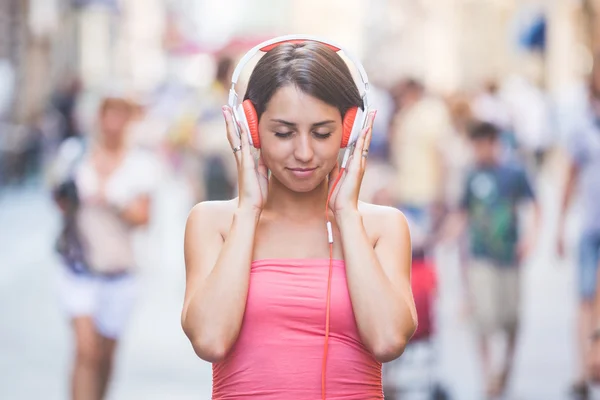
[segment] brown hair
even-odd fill
[[[475,121],[470,125],[469,132],[469,136],[471,140],[476,141],[484,139],[493,141],[497,140],[500,134],[499,128],[495,125],[491,123],[483,121]]]
[[[226,55],[221,55],[217,61],[215,79],[218,82],[226,86],[231,82],[230,78],[231,78],[232,69],[233,65],[233,60],[230,56]]]
[[[100,115],[104,115],[107,111],[112,109],[125,111],[130,117],[135,111],[135,107],[133,103],[123,98],[115,97],[107,97],[102,100],[99,110]]]
[[[337,53],[325,45],[318,42],[309,41],[301,43],[284,43],[270,50],[259,60],[250,77],[244,100],[249,99],[254,105],[259,119],[264,112],[269,101],[277,90],[287,85],[294,85],[303,92],[339,109],[342,119],[350,107],[364,107],[360,93],[347,65]]]

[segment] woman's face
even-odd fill
[[[291,190],[298,192],[307,192],[316,188],[334,168],[338,157],[342,135],[342,121],[339,109],[303,92],[290,84],[277,90],[267,105],[265,112],[261,116],[259,124],[259,133],[261,145],[261,153],[266,165],[274,176],[278,180]]]
[[[107,107],[101,116],[100,122],[101,124],[101,131],[106,142],[110,144],[116,144],[121,143],[125,135],[126,129],[131,117],[130,112],[126,109],[122,107]]]

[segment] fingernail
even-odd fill
[[[226,115],[227,110],[227,106],[222,106],[222,109],[223,115]]]

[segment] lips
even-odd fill
[[[297,171],[301,172],[312,171],[316,169],[316,167],[312,168],[288,168],[292,171]]]
[[[295,177],[300,178],[307,178],[311,176],[317,168],[315,167],[313,168],[288,168]]]

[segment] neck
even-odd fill
[[[324,218],[328,193],[328,182],[325,180],[313,190],[309,192],[295,192],[290,190],[272,175],[269,184],[269,192],[267,201],[264,210],[280,217],[301,221],[305,221],[316,218]]]
[[[123,151],[125,147],[125,145],[123,141],[102,140],[100,144],[104,151],[108,153],[119,153]]]

